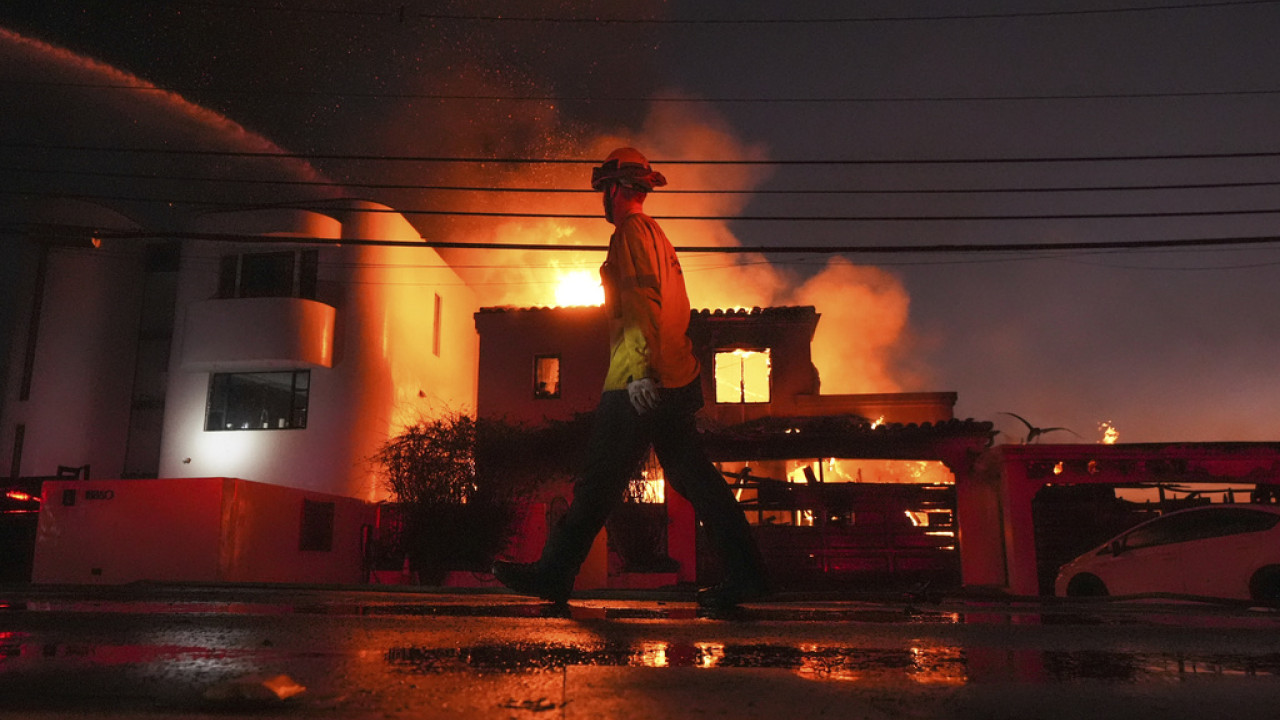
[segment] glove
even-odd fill
[[[628,383],[627,390],[631,403],[638,413],[643,415],[657,407],[659,400],[658,388],[654,380],[650,378],[642,378]]]

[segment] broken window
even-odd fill
[[[770,403],[771,358],[769,349],[758,350],[732,349],[717,351],[714,358],[714,372],[717,403]]]
[[[560,397],[560,357],[556,355],[536,355],[534,361],[534,398],[539,399],[552,399]]]

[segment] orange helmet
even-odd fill
[[[602,190],[606,183],[615,182],[623,186],[647,192],[667,184],[666,178],[660,173],[652,170],[646,158],[634,148],[624,147],[612,151],[602,165],[593,169],[591,184],[592,190]]]

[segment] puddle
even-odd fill
[[[1202,676],[1207,677],[1234,677],[1280,676],[1280,654],[1249,655],[1159,653],[1128,653],[1097,651],[1059,652],[1047,651],[1040,656],[1047,677],[1057,680],[1095,680],[1129,682],[1143,682],[1162,678]]]
[[[594,600],[576,601],[565,607],[537,601],[484,600],[478,602],[428,602],[280,604],[212,601],[136,602],[98,601],[42,601],[22,605],[21,610],[50,613],[71,613],[211,615],[317,615],[337,617],[373,617],[377,616],[507,618],[561,618],[577,620],[691,620],[697,618],[739,621],[806,623],[830,622],[955,624],[963,621],[961,613],[923,610],[907,606],[899,608],[772,604],[713,611],[699,609],[693,602],[635,602]]]
[[[812,645],[740,644],[702,643],[680,644],[657,641],[632,644],[605,644],[590,646],[555,644],[481,645],[458,648],[399,647],[387,651],[385,661],[395,669],[412,674],[438,674],[464,670],[482,673],[519,673],[556,671],[577,666],[639,667],[746,668],[787,670],[813,679],[832,680],[874,679],[883,681],[892,677],[923,683],[963,683],[968,678],[963,650],[953,647],[938,647],[891,650]]]
[[[397,647],[386,652],[385,661],[392,669],[411,674],[436,674],[466,671],[481,673],[522,673],[556,671],[577,666],[637,667],[750,668],[786,670],[814,680],[904,681],[925,684],[962,684],[973,681],[1002,681],[1016,677],[1058,681],[1088,680],[1121,683],[1134,683],[1195,677],[1280,677],[1280,654],[1248,655],[1107,652],[1103,651],[1051,651],[1006,653],[982,648],[969,649],[948,645],[925,645],[903,649],[875,649],[807,644],[799,645],[710,643],[681,644],[653,641],[629,644],[572,645],[547,643],[434,648],[426,647]],[[1000,657],[1010,661],[1003,668]]]

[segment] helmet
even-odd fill
[[[660,173],[652,170],[646,158],[634,148],[624,147],[612,151],[602,165],[593,169],[591,184],[592,190],[601,190],[606,183],[615,182],[623,186],[647,192],[667,184],[666,178]]]

